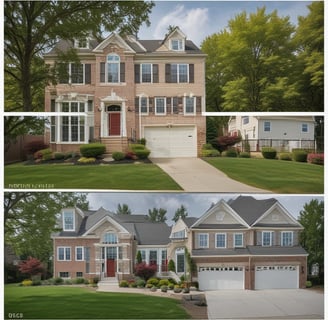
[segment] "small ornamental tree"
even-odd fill
[[[154,276],[157,270],[157,266],[155,265],[149,265],[144,262],[140,262],[142,263],[137,264],[135,268],[135,275],[145,280],[146,281]]]
[[[41,274],[42,273],[44,269],[40,260],[37,259],[32,257],[30,257],[26,260],[22,261],[19,265],[19,270],[22,274],[26,274],[30,276],[30,277]]]
[[[215,148],[221,152],[226,150],[233,146],[242,140],[241,136],[221,136],[216,139],[214,139],[211,143],[213,146]]]
[[[137,264],[143,263],[142,262],[142,256],[140,251],[138,251],[137,254],[136,258]]]
[[[176,271],[175,264],[173,260],[171,259],[170,258],[168,265],[168,270],[174,272]]]

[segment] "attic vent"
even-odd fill
[[[219,221],[223,221],[224,218],[226,213],[223,211],[219,211],[221,212],[216,213],[216,220]]]

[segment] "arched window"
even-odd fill
[[[119,83],[120,65],[120,57],[116,54],[111,54],[107,56],[107,82],[112,83]]]
[[[103,237],[103,243],[108,244],[116,244],[117,242],[117,235],[114,233],[110,232],[106,232]]]

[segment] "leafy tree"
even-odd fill
[[[31,256],[38,259],[43,262],[48,263],[52,253],[53,247],[51,238],[51,234],[56,230],[57,215],[63,207],[72,207],[76,206],[82,209],[88,209],[87,194],[77,193],[64,193],[58,192],[54,193],[42,192],[6,192],[4,195],[4,238],[5,244],[11,246],[16,255],[26,257]]]
[[[219,137],[213,141],[212,140],[212,145],[221,152],[226,150],[242,140],[241,136],[221,136]]]
[[[124,205],[118,204],[118,208],[117,209],[116,214],[126,214],[130,215],[131,214],[131,210],[128,206],[127,204],[122,204]]]
[[[137,264],[143,263],[142,262],[142,256],[140,250],[138,250],[136,258]]]
[[[309,254],[308,259],[309,269],[313,263],[318,263],[321,271],[323,272],[324,264],[324,202],[314,199],[305,204],[302,211],[300,213],[299,221],[304,228],[300,236],[300,242],[301,244]]]
[[[171,219],[175,222],[177,222],[181,216],[182,219],[187,217],[188,215],[187,209],[183,206],[185,205],[181,205],[179,209],[177,209],[173,218]]]
[[[176,269],[174,260],[170,259],[168,263],[168,271],[176,272]]]
[[[118,30],[122,33],[135,34],[142,23],[150,24],[148,18],[154,3],[141,1],[18,1],[5,1],[4,6],[4,55],[6,84],[5,89],[5,111],[43,111],[43,91],[46,84],[52,76],[42,59],[42,54],[53,45],[59,39],[71,39],[91,35],[100,40],[102,32]]]
[[[28,259],[26,260],[21,261],[19,265],[19,270],[22,274],[26,274],[31,277],[35,275],[38,275],[42,273],[44,269],[42,264],[40,260],[37,259],[32,257],[28,257]]]
[[[244,11],[233,19],[229,21],[228,28],[205,39],[201,46],[203,51],[208,54],[207,64],[206,68],[208,72],[206,80],[209,110],[258,111],[284,111],[296,108],[295,101],[300,96],[295,68],[296,64],[295,47],[292,37],[295,30],[287,18],[278,17],[277,10],[267,14],[265,7],[258,9],[256,13],[248,14]]]
[[[148,209],[148,217],[150,221],[155,222],[165,222],[167,220],[166,216],[167,210],[162,208],[156,209],[158,208]]]

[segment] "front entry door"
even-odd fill
[[[107,277],[115,277],[115,260],[113,259],[107,259]]]
[[[108,131],[110,136],[120,136],[121,134],[121,114],[119,113],[109,113],[108,116],[108,122],[109,126]]]

